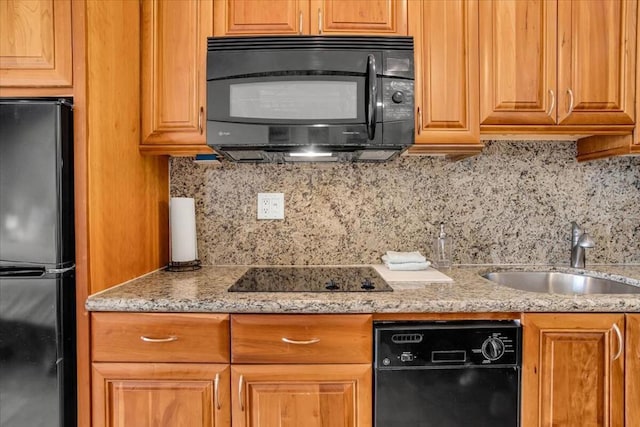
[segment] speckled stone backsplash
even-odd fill
[[[402,157],[384,164],[325,164],[265,165],[224,163],[216,166],[197,165],[189,158],[174,158],[171,162],[171,196],[195,197],[198,234],[199,257],[204,264],[355,264],[380,262],[380,256],[388,250],[408,251],[419,250],[428,257],[441,220],[454,240],[454,263],[459,264],[546,264],[550,263],[569,264],[570,222],[575,220],[590,232],[597,246],[587,250],[587,263],[640,263],[640,157],[627,157],[583,163],[575,162],[576,144],[569,142],[496,142],[488,143],[482,155],[455,162],[436,157]],[[285,196],[285,220],[256,220],[258,192],[282,192]]]

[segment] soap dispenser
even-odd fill
[[[452,242],[450,237],[446,233],[444,227],[444,222],[440,222],[440,232],[434,242],[433,258],[432,261],[435,267],[439,269],[450,269],[452,262]]]

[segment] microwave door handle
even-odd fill
[[[368,138],[369,140],[373,140],[375,135],[376,119],[377,82],[375,57],[372,53],[368,55],[367,64],[366,83],[367,89],[365,99],[365,107],[366,123]]]

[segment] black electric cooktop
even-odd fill
[[[373,267],[324,267],[308,266],[302,267],[253,267],[248,269],[242,277],[235,282],[227,291],[233,292],[376,292],[393,290]]]

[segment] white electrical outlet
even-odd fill
[[[257,210],[257,219],[284,219],[284,193],[258,193]]]

